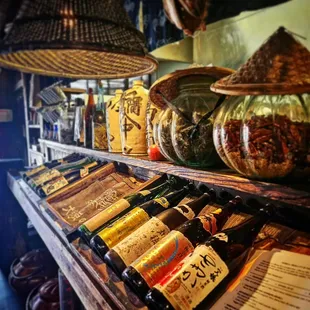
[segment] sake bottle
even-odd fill
[[[113,247],[149,220],[151,217],[156,215],[167,209],[175,206],[187,195],[189,191],[189,187],[185,186],[183,189],[172,192],[165,196],[158,198],[156,198],[138,206],[133,209],[121,218],[105,228],[92,238],[91,243],[92,248],[103,258],[106,253]]]
[[[79,227],[80,234],[83,239],[88,243],[90,242],[91,238],[101,231],[104,227],[108,226],[111,222],[116,220],[124,215],[133,209],[134,207],[158,196],[164,195],[165,192],[170,188],[171,184],[175,182],[175,179],[171,179],[154,188],[146,190],[131,194],[119,200],[106,209],[102,211],[89,220]]]
[[[219,208],[210,214],[205,216],[201,216],[188,221],[176,229],[172,231],[144,254],[135,261],[124,271],[122,276],[125,281],[143,300],[149,289],[151,288],[179,263],[183,259],[190,253],[194,251],[195,247],[199,244],[204,242],[211,236],[221,229],[229,218],[234,210],[242,201],[240,197],[239,196],[227,203],[224,207]]]
[[[259,211],[256,215],[241,224],[229,229],[227,229],[209,238],[205,243],[200,245],[190,254],[183,260],[168,274],[157,283],[148,293],[145,300],[151,309],[179,309],[184,310],[193,309],[200,305],[209,296],[221,282],[244,263],[248,253],[261,229],[270,218],[273,212],[271,206],[266,206]]]
[[[105,259],[118,275],[120,275],[124,269],[132,263],[154,245],[176,228],[187,221],[192,219],[198,215],[203,208],[207,205],[215,198],[213,192],[211,195],[205,193],[198,198],[185,204],[171,208],[155,216],[119,243],[109,251],[109,255],[105,255]]]

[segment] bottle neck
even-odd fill
[[[185,187],[181,189],[168,194],[168,195],[165,196],[165,198],[169,203],[171,205],[175,205],[181,201],[188,193],[189,192],[189,188],[187,187]]]
[[[186,204],[194,213],[197,216],[206,205],[210,203],[211,199],[210,195],[206,193],[203,194],[203,195],[193,201],[190,202]]]

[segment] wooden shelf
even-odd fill
[[[85,249],[85,245],[81,248],[77,245],[68,243],[64,235],[61,231],[59,227],[44,210],[40,208],[39,202],[41,200],[19,176],[14,176],[8,172],[8,186],[44,242],[60,268],[68,279],[86,309],[94,310],[103,309],[112,310],[110,309],[133,310],[145,310],[146,308],[141,302],[136,306],[130,302],[127,296],[127,290],[124,285],[106,266],[102,262],[99,264],[97,259],[92,255],[90,259],[86,258],[91,255],[90,249]],[[90,261],[97,261],[97,263],[92,265]],[[134,301],[138,297],[133,297]]]
[[[295,185],[280,184],[263,182],[255,180],[250,180],[234,173],[228,169],[220,171],[210,170],[199,170],[181,166],[177,166],[168,162],[163,161],[157,162],[148,160],[147,157],[135,157],[125,156],[121,154],[111,153],[103,151],[98,151],[70,145],[64,145],[53,141],[45,140],[40,140],[46,147],[66,153],[71,153],[75,152],[111,161],[118,161],[133,166],[147,169],[159,173],[166,173],[172,175],[189,179],[198,182],[202,182],[209,186],[219,190],[223,190],[233,194],[239,194],[246,199],[253,199],[255,196],[265,203],[272,203],[294,207],[299,206],[301,211],[306,208],[309,213],[310,203],[310,194],[309,185],[305,184]]]

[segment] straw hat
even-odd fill
[[[178,70],[170,74],[168,74],[157,80],[152,86],[149,93],[149,97],[151,102],[155,105],[163,109],[166,105],[161,95],[164,95],[167,100],[171,102],[178,97],[179,93],[178,81],[182,78],[194,76],[207,76],[219,79],[233,73],[235,71],[230,69],[212,66],[208,67],[198,67],[187,69],[182,70]]]
[[[143,34],[134,28],[123,6],[123,0],[24,0],[23,4],[16,17],[13,26],[0,44],[1,51],[0,58],[0,66],[43,75],[76,78],[96,79],[103,78],[122,78],[140,75],[148,74],[154,71],[158,65],[157,61],[147,53]]]
[[[310,52],[287,31],[284,27],[280,27],[254,54],[252,57],[233,74],[218,81],[211,86],[212,91],[224,94],[233,95],[248,95],[271,94],[287,94],[310,93]]]

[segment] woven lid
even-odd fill
[[[281,27],[256,51],[252,57],[233,74],[218,81],[211,86],[212,91],[224,94],[233,95],[248,95],[271,94],[293,94],[310,92],[310,52],[288,32],[285,28]]]
[[[158,63],[152,56],[148,55],[143,34],[134,28],[123,6],[123,0],[25,0],[10,30],[1,43],[0,66],[43,75],[76,78],[96,79],[105,78],[123,78],[152,73],[157,67]]]
[[[178,97],[179,93],[178,81],[182,78],[187,77],[198,75],[207,76],[219,79],[233,73],[234,71],[230,69],[212,66],[208,67],[198,67],[187,69],[182,70],[178,70],[170,74],[168,74],[157,80],[152,86],[149,93],[149,97],[151,102],[155,105],[163,109],[166,105],[161,95],[160,94],[164,95],[167,100],[171,102],[173,100]]]

